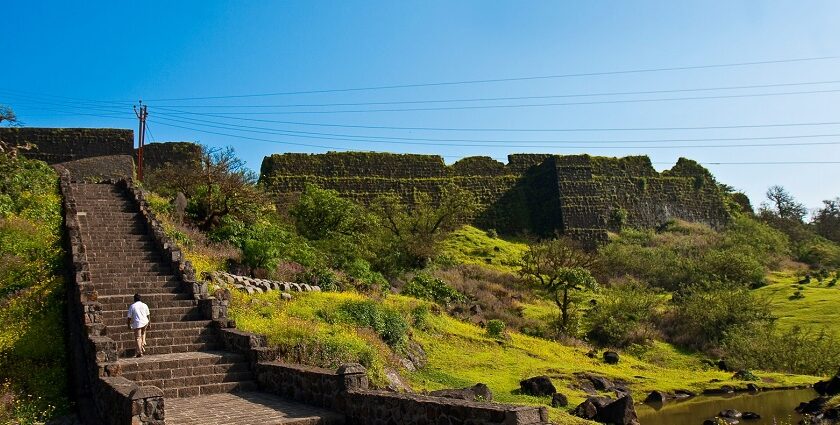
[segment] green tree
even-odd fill
[[[377,220],[377,226],[383,233],[379,238],[378,254],[391,259],[393,266],[384,268],[417,268],[425,266],[439,250],[439,246],[449,233],[463,224],[475,211],[477,204],[472,194],[454,185],[442,187],[436,203],[426,192],[415,191],[407,203],[394,193],[387,194],[379,197],[373,202],[372,209]]]
[[[334,234],[338,234],[347,236],[356,235],[365,231],[368,223],[365,211],[357,204],[351,200],[340,197],[338,191],[322,189],[315,185],[307,184],[299,199],[291,209],[290,214],[294,220],[298,233],[310,240],[318,240],[325,239]]]
[[[818,210],[814,216],[813,221],[814,228],[819,235],[836,243],[840,243],[840,197],[829,200],[823,200],[823,207]]]
[[[593,253],[581,249],[571,240],[560,237],[553,239],[530,244],[522,259],[520,266],[520,274],[524,278],[538,284],[552,299],[558,307],[560,331],[569,335],[570,309],[575,300],[571,293],[586,290],[594,291],[599,288],[589,269],[595,265],[596,257]]]

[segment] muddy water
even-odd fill
[[[641,425],[700,425],[706,419],[716,416],[720,411],[728,409],[735,409],[742,412],[749,411],[758,413],[763,417],[759,420],[741,421],[742,424],[763,425],[773,425],[776,417],[777,423],[784,424],[790,423],[796,424],[801,417],[794,410],[800,403],[817,397],[817,393],[809,388],[802,390],[791,390],[769,391],[753,394],[742,393],[726,396],[700,396],[684,401],[667,403],[659,409],[646,405],[637,406],[637,411]]]

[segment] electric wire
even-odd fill
[[[183,97],[177,98],[158,98],[146,99],[150,101],[173,101],[238,98],[260,97],[326,93],[383,90],[409,88],[461,85],[524,81],[584,77],[676,71],[738,67],[774,64],[831,60],[839,59],[840,56],[823,56],[821,57],[797,58],[788,59],[730,63],[699,65],[675,67],[645,68],[640,69],[563,74],[535,76],[453,81],[384,85],[363,87],[277,92],[228,95]]]

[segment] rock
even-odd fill
[[[680,390],[675,390],[674,395],[675,398],[679,398],[681,399],[693,397],[697,395],[695,392],[687,390],[679,389]]]
[[[178,192],[173,202],[173,214],[176,219],[180,222],[182,222],[185,214],[185,211],[188,205],[188,200],[184,193]]]
[[[710,418],[703,421],[702,425],[718,425],[718,423],[717,418]]]
[[[624,425],[637,425],[639,424],[632,397],[630,395],[626,395],[599,409],[595,419],[596,421],[609,424]]]
[[[561,407],[566,407],[568,404],[568,400],[566,396],[560,393],[555,393],[552,395],[551,406],[556,408]]]
[[[730,371],[728,365],[724,359],[720,359],[716,364],[717,367],[722,371]]]
[[[281,295],[281,299],[286,301],[290,301],[292,300],[292,296],[291,294],[286,292],[282,292]]]
[[[754,393],[759,392],[760,390],[760,389],[757,385],[753,383],[749,383],[746,387],[749,392]]]
[[[427,362],[427,356],[422,346],[418,343],[414,341],[410,341],[407,346],[405,352],[406,352],[407,360],[413,365],[415,369],[421,369],[426,366]]]
[[[761,416],[757,413],[748,411],[743,413],[742,418],[744,420],[754,420],[761,419]]]
[[[703,394],[710,395],[729,394],[734,393],[735,389],[735,388],[729,385],[724,385],[717,389],[710,388],[703,391]]]
[[[474,315],[478,315],[482,314],[482,309],[480,305],[476,304],[473,304],[469,309],[470,313]]]
[[[608,379],[604,377],[586,373],[579,376],[591,382],[595,390],[600,391],[606,391],[613,388],[614,384]]]
[[[386,381],[388,382],[387,389],[394,392],[412,392],[410,385],[403,379],[397,371],[391,368],[386,368],[384,369]]]
[[[429,392],[430,396],[442,397],[472,401],[492,401],[493,397],[492,393],[488,387],[484,384],[480,383],[474,386],[460,389],[448,389]]]
[[[653,391],[648,395],[644,401],[646,403],[650,403],[654,404],[658,403],[661,404],[666,402],[670,398],[668,394],[664,392],[660,391]]]
[[[571,413],[576,416],[581,418],[590,420],[594,419],[598,412],[598,407],[591,400],[587,399],[576,407]]]
[[[720,412],[719,412],[718,416],[725,418],[739,419],[743,416],[742,412],[739,411],[734,409],[728,409]]]
[[[617,364],[619,361],[619,356],[617,352],[611,351],[608,351],[604,352],[603,357],[604,361],[608,364]]]
[[[598,352],[594,349],[587,352],[586,356],[593,359],[597,357]]]
[[[556,390],[549,377],[543,375],[522,380],[520,383],[521,390],[523,394],[537,396],[545,396],[555,394]]]
[[[840,374],[828,380],[818,382],[814,384],[814,388],[818,393],[822,395],[829,396],[840,394]]]

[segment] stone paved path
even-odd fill
[[[166,425],[194,424],[199,425],[223,425],[227,424],[246,425],[272,425],[283,424],[306,425],[339,425],[344,423],[343,417],[318,408],[288,401],[265,393],[253,392],[237,392],[195,397],[166,399]]]

